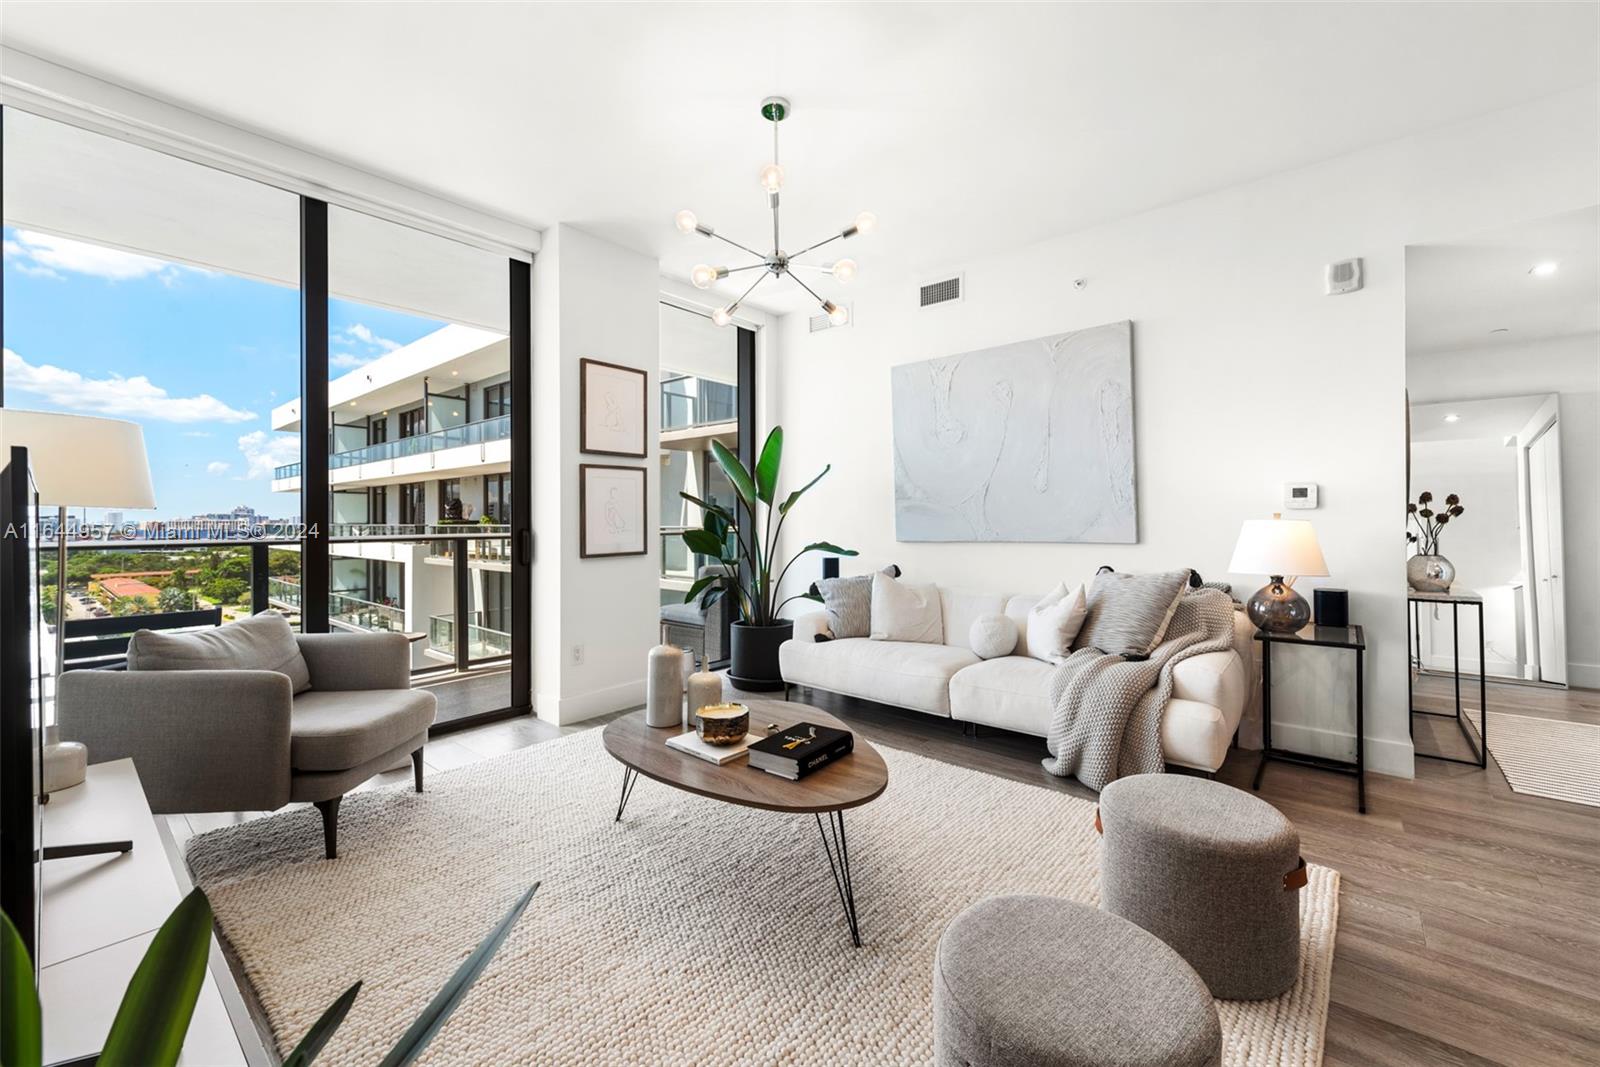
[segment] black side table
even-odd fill
[[[1454,719],[1473,757],[1466,759],[1413,749],[1417,757],[1487,768],[1487,696],[1485,663],[1484,606],[1481,596],[1473,593],[1432,593],[1408,590],[1408,651],[1412,660],[1408,674],[1408,705],[1411,716],[1422,715]],[[1415,679],[1424,670],[1420,645],[1421,622],[1419,605],[1446,604],[1451,608],[1452,630],[1454,701],[1453,714],[1416,708],[1414,695]],[[1463,714],[1461,661],[1459,642],[1459,612],[1462,605],[1476,607],[1478,615],[1478,646],[1479,720],[1477,724],[1478,738],[1476,742],[1467,727],[1471,720]],[[1413,740],[1415,718],[1410,720]]]
[[[1365,814],[1364,771],[1364,632],[1361,626],[1329,627],[1312,625],[1294,633],[1281,633],[1258,630],[1254,639],[1262,643],[1262,680],[1263,748],[1252,788],[1259,790],[1266,764],[1271,761],[1292,763],[1354,776],[1357,780],[1358,813]],[[1355,724],[1356,756],[1353,762],[1297,753],[1275,748],[1272,741],[1271,694],[1271,652],[1275,644],[1322,647],[1352,650],[1355,654]]]

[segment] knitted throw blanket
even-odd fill
[[[1232,648],[1234,630],[1233,605],[1230,596],[1217,590],[1201,589],[1187,593],[1180,601],[1162,641],[1145,661],[1132,661],[1091,648],[1077,649],[1058,666],[1050,682],[1052,717],[1046,741],[1051,756],[1042,762],[1047,770],[1059,776],[1074,776],[1096,792],[1123,775],[1164,771],[1159,728],[1171,694],[1173,667],[1190,656]]]

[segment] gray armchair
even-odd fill
[[[697,602],[662,605],[660,610],[662,641],[690,651],[702,656],[709,662],[718,662],[727,658],[729,645],[729,597],[723,596],[708,608]],[[719,564],[700,566],[696,576],[700,578],[724,573],[724,567]]]
[[[436,713],[436,697],[410,687],[410,652],[406,637],[391,633],[294,634],[279,616],[263,615],[213,630],[177,637],[143,632],[133,637],[127,671],[82,670],[67,673],[60,681],[58,719],[61,739],[85,743],[91,762],[133,758],[153,813],[272,810],[293,802],[312,802],[322,814],[326,857],[336,858],[338,810],[343,795],[362,782],[411,756],[417,793],[423,790],[422,750]],[[277,669],[256,669],[266,662],[278,664]]]

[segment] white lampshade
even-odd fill
[[[1308,520],[1263,519],[1244,521],[1228,570],[1236,574],[1259,574],[1271,576],[1328,576],[1328,571],[1313,528]]]
[[[11,446],[26,446],[42,506],[153,509],[156,504],[141,426],[133,422],[90,416],[0,408],[0,443],[8,457]]]

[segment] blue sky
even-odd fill
[[[270,491],[271,467],[298,459],[298,437],[270,430],[270,410],[299,394],[298,291],[216,271],[207,271],[6,226],[4,230],[5,405],[24,409],[69,411],[129,419],[143,425],[158,505],[154,511],[128,514],[127,518],[182,517],[247,505],[275,518],[298,514],[297,496]],[[333,377],[440,328],[440,322],[336,299],[330,303],[330,358]]]

